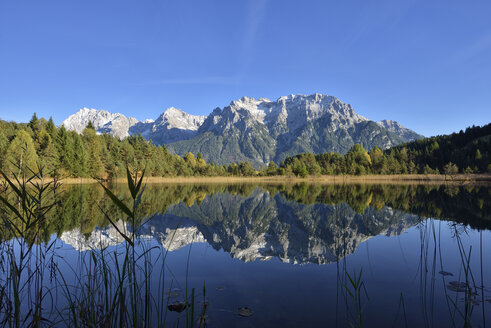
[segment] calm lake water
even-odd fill
[[[85,303],[81,301],[76,311],[88,311],[89,303],[104,303],[103,270],[99,268],[102,253],[106,256],[107,269],[113,277],[120,274],[116,268],[123,261],[128,245],[121,233],[130,236],[135,233],[135,250],[138,260],[139,294],[151,300],[152,307],[146,309],[154,327],[165,318],[165,326],[186,326],[186,317],[192,309],[194,325],[213,327],[344,327],[348,326],[381,327],[460,327],[466,324],[475,327],[491,327],[491,189],[486,186],[367,185],[170,185],[150,184],[143,193],[135,226],[121,219],[122,214],[98,185],[81,185],[65,186],[59,198],[62,204],[51,210],[33,249],[45,248],[43,283],[50,292],[44,303],[45,316],[55,326],[69,326],[70,309],[67,305],[68,296],[82,300],[92,281],[96,284],[97,296]],[[21,247],[12,241],[12,234],[3,226],[2,256],[10,249],[17,255]],[[125,185],[113,185],[112,191],[130,205],[130,195]],[[188,307],[181,312],[166,310],[169,304],[178,304],[187,300]],[[8,269],[0,271],[0,283],[6,285]],[[101,304],[96,316],[106,315]],[[0,315],[7,316],[4,306]],[[112,219],[114,225],[110,223],[104,213]]]

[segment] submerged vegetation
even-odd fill
[[[134,135],[121,140],[106,134],[98,135],[90,123],[81,134],[54,126],[53,120],[38,119],[35,113],[28,124],[0,121],[0,169],[17,174],[31,174],[27,168],[42,168],[45,174],[61,177],[94,177],[106,179],[125,177],[125,166],[136,171],[145,168],[148,176],[273,176],[278,175],[303,177],[325,175],[405,174],[443,174],[447,175],[491,172],[491,124],[481,127],[472,127],[460,132],[449,135],[422,139],[385,150],[376,147],[367,151],[361,144],[354,145],[346,154],[330,153],[317,154],[307,153],[289,157],[279,164],[272,162],[268,165],[258,169],[253,167],[249,162],[232,163],[228,165],[218,166],[212,162],[206,163],[202,154],[188,153],[183,157],[170,153],[165,146],[156,146],[139,135]]]

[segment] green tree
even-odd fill
[[[51,116],[50,117],[46,126],[46,130],[49,134],[52,140],[54,140],[56,137],[57,133],[57,129],[55,125]]]
[[[227,173],[228,171],[231,175],[235,176],[238,176],[239,174],[239,168],[237,164],[235,163],[230,164],[227,168]]]
[[[308,176],[308,171],[306,165],[296,157],[295,157],[293,161],[293,165],[292,167],[293,173],[297,176],[304,178]]]
[[[369,155],[370,155],[372,165],[373,173],[378,174],[383,174],[385,170],[385,159],[384,155],[382,151],[379,147],[374,147],[371,151]]]
[[[321,168],[316,159],[314,154],[310,153],[306,153],[308,154],[303,154],[301,157],[302,162],[305,164],[308,174],[308,175],[319,176],[321,173]]]
[[[0,129],[0,170],[3,170],[4,163],[5,159],[5,155],[7,151],[8,145],[8,139],[3,131],[3,130]]]
[[[37,139],[38,139],[38,156],[39,154],[38,163],[40,168],[43,168],[45,174],[54,174],[56,170],[59,163],[56,148],[53,143],[50,134],[44,129],[39,132]]]
[[[32,116],[30,121],[29,121],[28,125],[33,132],[36,137],[40,130],[40,121],[37,116],[35,112],[34,112]]]
[[[361,144],[355,144],[348,152],[345,156],[347,158],[347,162],[349,169],[348,173],[353,174],[363,174],[367,173],[370,169],[371,165],[371,159],[368,153]]]
[[[444,167],[444,173],[445,175],[449,175],[452,177],[458,173],[458,166],[455,164],[451,162],[448,162]]]
[[[104,166],[101,159],[101,146],[100,141],[97,134],[95,130],[90,128],[86,128],[83,132],[83,136],[84,146],[87,152],[87,172],[89,176],[102,178],[105,177],[105,173]]]
[[[86,127],[86,129],[90,129],[95,131],[95,128],[92,122],[93,121],[89,121]]]
[[[74,160],[72,167],[72,174],[76,177],[86,177],[87,175],[88,162],[87,155],[82,139],[77,133],[73,137]]]
[[[241,175],[246,176],[251,176],[255,175],[255,171],[251,164],[248,162],[241,162],[239,165],[239,170]]]
[[[62,125],[58,130],[58,132],[55,143],[58,155],[59,155],[59,162],[61,171],[61,175],[69,175],[73,174],[75,162],[75,151],[73,145],[72,139],[65,127]]]
[[[278,166],[272,161],[271,161],[268,166],[266,170],[266,175],[270,176],[277,175],[278,173]]]
[[[19,130],[7,149],[5,158],[6,160],[5,167],[7,172],[14,173],[19,175],[23,174],[30,175],[31,171],[37,172],[37,163],[38,157],[35,150],[34,143],[29,133],[24,130]]]
[[[196,159],[193,153],[191,152],[189,152],[185,154],[184,159],[188,166],[189,166],[193,171],[196,165]]]

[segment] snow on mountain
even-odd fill
[[[206,116],[199,116],[191,115],[179,109],[172,107],[170,107],[161,115],[159,117],[155,122],[153,129],[154,132],[157,131],[159,127],[164,127],[167,129],[176,129],[189,130],[196,131],[203,122]]]
[[[189,139],[195,136],[198,129],[206,118],[206,116],[191,115],[177,108],[173,107],[169,108],[155,120],[151,128],[151,132],[148,133],[148,139],[151,139],[153,143],[158,145]]]
[[[278,163],[288,156],[304,152],[320,153],[325,152],[338,152],[344,154],[355,144],[361,144],[368,150],[376,146],[383,149],[423,137],[394,121],[387,120],[375,122],[356,113],[351,105],[343,102],[335,97],[316,93],[311,95],[292,95],[280,97],[275,102],[265,98],[256,99],[245,97],[233,101],[227,106],[213,110],[208,116],[196,116],[172,107],[168,109],[155,120],[138,121],[120,114],[112,114],[106,111],[84,108],[61,123],[68,129],[81,133],[90,120],[99,133],[108,133],[119,138],[123,138],[129,135],[138,134],[158,145],[164,144],[172,151],[182,156],[187,152],[202,153],[206,161],[212,160],[217,164],[227,164],[233,162],[248,161],[256,168],[273,161]]]
[[[249,119],[265,125],[272,130],[281,125],[293,132],[307,123],[322,118],[320,117],[329,116],[331,121],[335,122],[333,128],[348,127],[354,124],[369,120],[362,116],[355,113],[351,105],[342,102],[333,96],[329,96],[316,93],[312,95],[292,95],[280,97],[275,101],[263,98],[256,100],[253,98],[244,97],[231,103],[223,109],[218,108],[210,114],[208,118],[211,122],[207,125],[204,124],[202,130],[207,129],[214,129],[210,126],[216,125],[224,119],[222,118],[228,118],[231,124],[236,123],[242,119]]]
[[[206,160],[212,160],[217,164],[227,164],[231,162],[249,161],[254,167],[258,168],[272,161],[279,163],[287,157],[306,152],[318,153],[331,152],[345,153],[355,144],[361,144],[368,150],[376,146],[383,149],[422,137],[407,128],[402,135],[398,132],[392,132],[380,125],[356,113],[351,105],[343,102],[335,97],[316,93],[311,95],[292,95],[281,97],[274,101],[263,98],[257,99],[245,97],[234,101],[224,108],[216,108],[205,120],[198,130],[196,136],[190,139],[169,144],[167,148],[182,156],[188,152],[196,153],[201,152]]]
[[[113,114],[108,111],[84,108],[75,113],[62,122],[66,129],[75,131],[80,134],[91,121],[97,132],[104,133],[108,133],[121,139],[130,135],[128,132],[130,127],[138,123],[138,120],[132,117],[128,118],[122,114],[118,113]]]
[[[159,144],[181,140],[185,140],[191,138],[195,133],[206,117],[191,115],[173,107],[171,107],[158,117],[157,120],[148,119],[143,121],[139,121],[132,117],[128,118],[122,114],[118,113],[113,114],[103,110],[83,108],[76,113],[70,116],[62,123],[68,130],[72,130],[81,133],[85,128],[90,121],[98,133],[107,133],[121,139],[133,134],[139,134],[148,139],[152,139],[155,143]]]

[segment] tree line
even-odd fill
[[[249,162],[243,162],[220,166],[204,160],[202,154],[187,153],[182,157],[170,153],[164,145],[158,147],[138,134],[120,140],[107,134],[97,134],[91,122],[80,135],[73,131],[68,131],[64,126],[56,127],[52,119],[40,119],[34,114],[28,123],[20,123],[0,121],[0,169],[5,172],[18,175],[24,174],[29,175],[42,171],[44,175],[66,177],[94,177],[108,179],[124,176],[127,167],[134,171],[144,170],[149,176],[269,176],[280,175],[306,177],[310,175],[325,175],[404,174],[428,174],[483,173],[491,171],[491,124],[481,127],[470,127],[458,133],[422,139],[385,150],[376,147],[369,151],[359,144],[355,145],[344,155],[332,152],[319,154],[306,153],[288,157],[279,165],[273,162],[256,171]]]
[[[80,135],[73,131],[68,131],[64,126],[56,127],[52,119],[40,119],[34,114],[29,123],[20,123],[0,121],[0,169],[8,174],[27,175],[38,174],[41,170],[45,176],[76,177],[93,177],[109,179],[125,176],[127,166],[133,171],[145,170],[146,174],[153,176],[187,176],[200,175],[209,176],[228,175],[228,168],[224,166],[217,166],[212,163],[206,163],[201,155],[189,153],[182,157],[169,153],[165,146],[156,146],[139,135],[133,135],[121,140],[106,134],[97,134],[91,122]]]
[[[386,150],[376,147],[369,151],[364,149],[362,145],[356,144],[344,155],[332,152],[319,154],[306,153],[286,158],[278,168],[273,162],[265,170],[267,175],[281,174],[286,175],[293,175],[305,177],[309,175],[339,175],[346,174],[353,175],[376,174],[424,174],[491,173],[491,123],[482,127],[473,126],[457,133],[426,138],[392,147]]]

